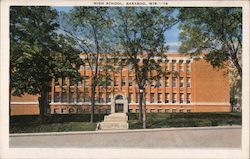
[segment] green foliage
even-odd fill
[[[180,52],[185,53],[189,53],[198,54],[204,52],[209,52],[204,58],[208,61],[215,67],[221,68],[229,64],[233,66],[237,70],[240,77],[242,76],[241,60],[242,44],[242,8],[232,7],[222,8],[214,7],[204,8],[181,8],[179,14],[179,18],[181,22],[180,28],[181,30],[179,36],[181,43]]]
[[[51,82],[52,78],[56,77],[69,76],[76,77],[78,76],[79,56],[79,51],[72,47],[72,40],[56,33],[59,25],[56,21],[57,16],[57,12],[49,7],[18,7],[10,7],[10,75],[11,87],[14,95],[21,95],[25,93],[32,94],[39,94],[50,91]]]
[[[147,113],[147,128],[157,128],[178,127],[198,127],[213,126],[234,125],[240,125],[242,124],[241,113]],[[138,129],[142,128],[142,124],[141,123],[137,121],[137,114],[135,113],[129,113],[129,128],[132,129]]]

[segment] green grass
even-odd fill
[[[55,132],[78,131],[94,131],[96,127],[96,123],[103,120],[105,114],[95,114],[94,119],[95,123],[89,123],[90,118],[90,114],[57,114],[53,115],[50,115],[47,117],[45,122],[41,122],[40,116],[34,115],[16,116],[12,116],[10,120],[10,133],[28,133],[51,132]],[[180,127],[198,127],[213,126],[236,125],[241,125],[241,113],[147,113],[147,128],[157,128]],[[128,113],[129,121],[129,129],[141,129],[143,124],[138,122],[138,113]]]
[[[57,132],[76,131],[94,131],[96,127],[96,123],[103,120],[105,114],[95,114],[94,119],[95,124],[94,122],[92,125],[89,121],[90,121],[90,114],[53,114],[55,115],[51,115],[47,116],[45,122],[42,122],[40,116],[36,115],[28,115],[12,116],[10,119],[10,133],[30,133],[51,132]]]
[[[147,128],[158,128],[179,127],[199,127],[214,126],[235,125],[241,125],[241,113],[147,113]],[[129,128],[132,129],[141,129],[142,127],[142,123],[139,123],[137,119],[138,118],[138,114],[134,113],[129,113]]]
[[[10,133],[32,133],[49,132],[61,132],[78,131],[94,131],[96,127],[96,123],[90,124],[92,123],[80,122],[70,122],[66,123],[57,123],[47,124],[29,125],[19,125],[11,126],[10,129]]]

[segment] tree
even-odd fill
[[[180,27],[182,31],[180,33],[180,39],[181,43],[180,52],[198,54],[202,52],[209,52],[205,55],[205,59],[210,62],[212,66],[220,68],[225,66],[229,63],[236,69],[239,76],[242,77],[241,55],[242,49],[242,9],[234,7],[221,8],[215,7],[208,8],[181,8],[179,13],[179,17],[181,21]]]
[[[68,14],[64,13],[61,14],[61,23],[63,24],[61,29],[64,33],[66,35],[73,38],[77,45],[75,46],[82,51],[83,63],[86,65],[88,65],[91,72],[91,96],[90,94],[91,102],[91,118],[90,122],[94,122],[95,99],[96,93],[96,88],[103,76],[100,72],[101,66],[101,60],[104,54],[112,51],[109,46],[110,42],[110,36],[108,30],[111,21],[106,17],[108,8],[100,7],[74,7]]]
[[[26,93],[34,95],[39,95],[39,108],[42,121],[44,121],[44,116],[48,111],[48,93],[51,89],[51,82],[53,78],[64,76],[66,74],[76,77],[78,73],[77,68],[79,65],[79,58],[78,53],[80,52],[72,47],[72,40],[56,33],[56,31],[59,25],[56,22],[57,12],[49,7],[10,7],[10,89],[13,95],[17,95],[20,96]]]
[[[169,8],[130,8],[118,8],[117,11],[116,23],[118,29],[117,33],[120,44],[122,47],[121,56],[126,57],[126,64],[131,66],[135,73],[135,80],[138,86],[139,102],[139,121],[142,122],[142,105],[145,94],[145,89],[148,83],[152,80],[156,80],[160,79],[161,75],[165,75],[168,73],[163,71],[160,64],[166,58],[166,54],[163,54],[168,50],[168,46],[166,46],[166,40],[164,35],[165,31],[175,24],[176,20],[174,19],[172,14],[175,9]],[[146,114],[146,106],[144,112],[144,118]],[[144,120],[144,129],[146,126]]]
[[[229,73],[231,78],[231,100],[231,104],[234,105],[236,100],[237,96],[241,96],[242,67],[241,59],[242,49],[242,9],[235,7],[220,8],[214,7],[208,8],[181,8],[179,13],[179,17],[181,21],[180,27],[182,31],[180,33],[180,42],[181,40],[180,52],[189,53],[196,55],[202,52],[207,52],[204,57],[212,66],[216,68],[220,68],[227,67]],[[241,100],[238,100],[239,104]]]

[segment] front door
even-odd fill
[[[123,104],[115,104],[115,112],[118,113],[122,113],[123,111]]]

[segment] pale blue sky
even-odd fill
[[[180,30],[179,31],[178,24],[174,26],[170,29],[171,30],[166,31],[165,35],[167,40],[167,44],[169,47],[169,48],[168,52],[171,53],[177,53],[180,45],[179,39],[178,38]],[[51,7],[54,8],[58,11],[61,11],[68,12],[73,8],[71,7]]]

